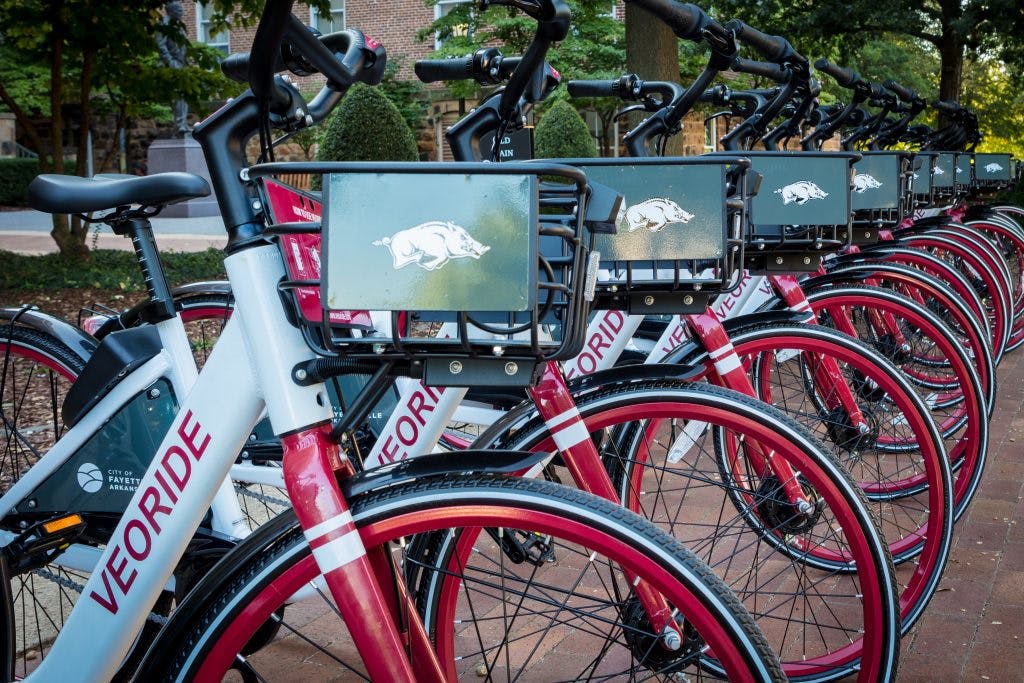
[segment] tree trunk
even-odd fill
[[[965,46],[963,38],[955,29],[954,22],[960,18],[961,10],[958,2],[954,0],[942,0],[941,35],[937,44],[941,60],[939,96],[939,100],[948,100],[959,101],[962,87],[962,76]],[[945,121],[945,117],[940,111],[940,126],[950,122]]]
[[[66,27],[58,20],[62,15],[62,2],[58,0],[51,4],[51,16],[54,20],[51,36],[51,124],[51,148],[48,160],[44,150],[40,150],[40,169],[59,174],[64,173],[63,100],[63,46]],[[53,227],[51,234],[63,258],[80,262],[88,259],[88,249],[85,245],[84,238],[78,239],[69,224],[66,216],[54,214],[52,218]]]
[[[627,69],[645,80],[654,80],[678,82],[680,77],[679,64],[678,41],[669,26],[647,11],[628,2],[625,7],[625,30]],[[683,135],[676,135],[669,139],[666,149],[667,155],[682,155],[683,145]],[[640,120],[640,116],[629,119],[633,125]]]

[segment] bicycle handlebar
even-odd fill
[[[735,33],[736,38],[760,52],[767,60],[778,63],[791,62],[802,64],[807,64],[806,58],[795,50],[791,44],[783,36],[771,36],[751,27],[739,19],[728,21],[725,27]]]
[[[840,86],[852,89],[861,81],[861,77],[857,72],[847,68],[841,67],[825,58],[821,58],[814,62],[814,68],[832,77]]]
[[[464,57],[416,61],[413,71],[421,81],[427,83],[440,81],[473,80],[483,86],[497,85],[506,81],[522,61],[520,57],[506,57],[495,47],[477,49],[473,54]]]
[[[326,76],[330,90],[344,90],[357,81],[375,85],[382,79],[386,57],[384,48],[357,29],[350,29],[321,36],[313,32],[290,13],[281,38],[279,49],[273,51],[273,61],[259,54],[263,49],[249,53],[234,53],[221,62],[221,70],[227,77],[239,82],[248,82],[255,93],[262,89],[259,69],[270,69],[270,76],[287,69],[300,76],[322,73]],[[253,61],[252,55],[257,53],[257,61]]]
[[[568,82],[567,87],[570,96],[575,98],[590,97],[616,97],[626,101],[640,101],[651,95],[660,95],[663,99],[662,106],[671,103],[683,95],[684,91],[681,85],[673,82],[657,81],[645,81],[638,78],[636,74],[626,74],[617,79],[611,80],[576,80]]]
[[[913,90],[900,85],[890,78],[881,83],[884,88],[894,93],[902,100],[908,103],[912,102],[918,98],[917,93]]]
[[[791,73],[789,70],[777,64],[770,62],[764,62],[746,59],[738,56],[734,61],[731,70],[756,76],[765,77],[779,83],[783,83],[789,80]]]
[[[705,36],[705,32],[722,39],[728,38],[728,31],[721,25],[712,19],[699,7],[693,4],[676,2],[675,0],[627,0],[633,4],[639,6],[655,15],[671,27],[677,37],[699,43]]]

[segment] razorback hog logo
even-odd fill
[[[652,232],[658,232],[667,225],[673,223],[687,223],[694,218],[694,215],[684,210],[675,202],[666,198],[652,198],[627,208],[621,208],[616,223],[627,225],[629,233],[644,227]]]
[[[988,164],[984,167],[986,172],[990,173],[994,173],[1003,170],[1003,167],[999,164],[994,162]]]
[[[934,175],[944,175],[945,171],[940,167],[936,166],[934,170]]]
[[[794,202],[799,205],[804,205],[808,200],[825,198],[829,195],[814,183],[810,181],[799,181],[783,187],[773,192],[782,196],[783,202],[787,205]]]
[[[854,191],[861,194],[870,189],[881,187],[883,185],[879,181],[872,176],[867,174],[858,174],[853,178]]]
[[[393,258],[393,264],[396,271],[412,263],[426,270],[431,271],[441,268],[452,259],[469,257],[477,260],[491,248],[473,239],[464,228],[452,222],[429,221],[398,232],[391,236],[373,242],[373,246],[384,246],[388,248]]]

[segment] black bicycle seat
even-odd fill
[[[156,207],[209,195],[211,191],[206,180],[197,175],[181,172],[171,172],[144,176],[102,176],[94,178],[51,174],[38,175],[28,186],[29,205],[34,209],[50,213],[84,213],[133,205]]]

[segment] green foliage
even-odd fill
[[[400,79],[396,76],[406,61],[403,55],[393,56],[389,55],[382,81],[376,87],[381,92],[394,104],[410,129],[415,132],[420,129],[428,109],[427,96],[424,86],[416,80],[408,80]]]
[[[357,83],[351,88],[324,127],[317,156],[319,161],[416,161],[419,157],[415,137],[396,106],[376,88]],[[319,176],[313,176],[314,187],[319,188]]]
[[[611,5],[605,0],[567,0],[572,13],[572,25],[569,35],[562,41],[552,46],[547,55],[547,61],[560,72],[563,82],[574,79],[613,79],[622,75],[626,64],[624,23],[610,16]],[[417,36],[420,41],[433,41],[436,34],[441,40],[441,49],[432,53],[434,57],[466,56],[482,46],[499,44],[504,55],[519,55],[530,45],[537,23],[512,9],[494,6],[481,14],[473,3],[464,3],[456,6],[446,15],[420,31]],[[603,146],[611,146],[612,117],[622,104],[617,98],[591,98],[574,101],[575,106],[595,112],[603,123]],[[453,97],[477,99],[482,95],[473,81],[457,81],[447,84]],[[538,107],[539,115],[555,102],[547,102]],[[554,99],[564,98],[564,89],[554,94]],[[429,6],[435,4],[437,0],[425,0]]]
[[[38,159],[7,158],[0,160],[0,205],[8,205],[23,206],[28,204],[27,189],[32,180],[40,173]],[[73,174],[75,169],[75,161],[65,161],[64,170],[65,174]]]
[[[565,101],[558,101],[551,107],[537,125],[535,133],[536,158],[585,158],[597,156],[596,145],[584,121],[572,105]]]
[[[0,251],[0,290],[22,290],[55,289],[73,287],[115,289],[126,291],[145,291],[138,265],[132,252],[102,249],[93,251],[91,260],[84,264],[72,262],[55,253],[33,256]],[[223,265],[224,253],[212,248],[202,252],[161,252],[161,258],[172,286],[208,279],[223,279],[225,275]]]
[[[1024,92],[1015,84],[1013,76],[995,60],[980,60],[966,64],[964,76],[965,90],[962,103],[976,111],[984,138],[977,151],[1011,153],[1017,158],[1024,158]]]

